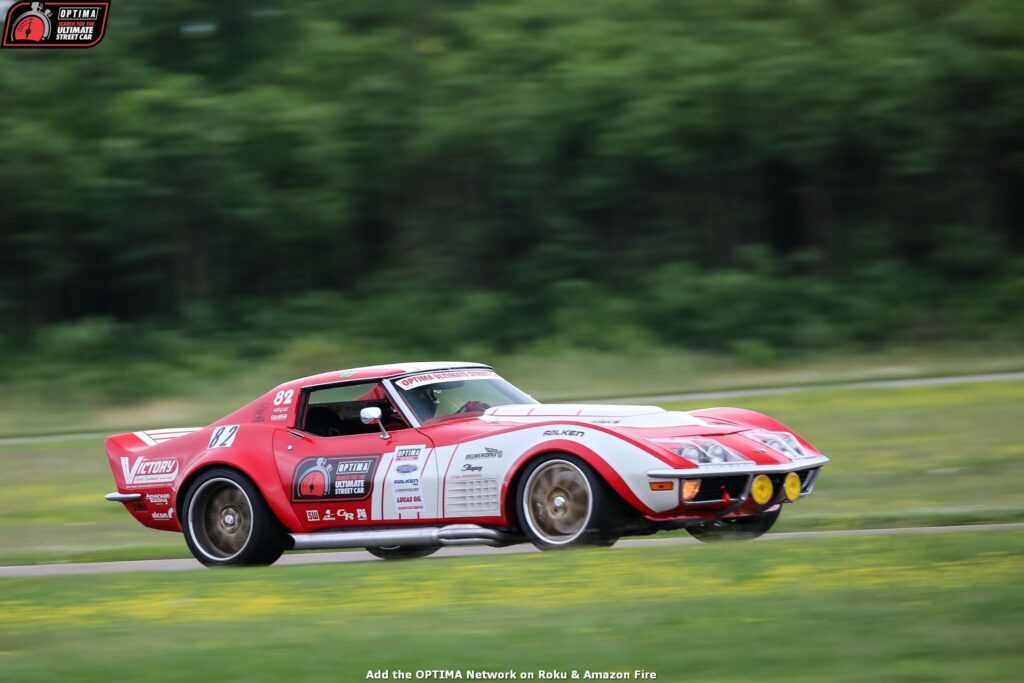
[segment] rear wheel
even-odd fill
[[[267,565],[277,560],[284,550],[284,533],[280,524],[253,483],[238,471],[227,468],[216,468],[203,473],[189,486],[184,505],[185,513],[182,524],[187,545],[197,559],[207,566],[230,565]]]
[[[365,548],[368,552],[381,559],[388,560],[415,559],[428,556],[438,551],[440,546],[393,546],[391,547],[369,547]]]
[[[536,460],[528,466],[518,486],[517,492],[518,510],[524,534],[534,545],[543,550],[555,549],[584,544],[609,545],[615,537],[610,520],[613,500],[605,482],[585,463],[572,456],[552,455]]]
[[[690,535],[703,542],[709,542],[735,540],[750,540],[761,536],[771,529],[781,513],[781,504],[777,509],[759,514],[745,517],[725,518],[697,526],[686,527]]]

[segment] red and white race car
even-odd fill
[[[285,550],[362,547],[383,558],[423,557],[446,545],[480,544],[505,545],[528,541],[543,549],[614,543],[620,536],[683,528],[701,540],[760,536],[772,526],[783,506],[809,494],[826,459],[802,438],[768,416],[742,409],[718,408],[681,413],[643,405],[542,405],[482,364],[450,362],[384,365],[321,374],[285,383],[208,427],[143,431],[110,436],[105,445],[118,490],[106,499],[120,503],[146,527],[181,532],[194,556],[207,565],[273,563]]]

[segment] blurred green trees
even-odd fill
[[[86,333],[110,340],[159,327],[210,336],[236,333],[239,353],[260,353],[259,334],[284,338],[319,331],[434,353],[469,343],[505,350],[551,338],[604,350],[659,343],[734,351],[756,361],[783,349],[819,349],[836,345],[1024,336],[1024,9],[1019,0],[765,0],[670,2],[651,0],[310,2],[267,5],[189,1],[117,3],[103,45],[88,51],[4,51],[0,56],[0,344],[14,350],[76,343],[67,320],[108,318]]]

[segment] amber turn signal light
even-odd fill
[[[650,490],[655,491],[672,491],[674,484],[669,481],[665,482],[652,482],[649,484]]]

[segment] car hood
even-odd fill
[[[700,418],[690,413],[681,411],[668,411],[655,406],[583,404],[524,404],[500,406],[488,409],[479,419],[498,424],[525,424],[557,421],[561,420],[598,425],[610,429],[618,428],[663,430],[680,429],[689,434],[715,434],[732,433],[746,428]]]

